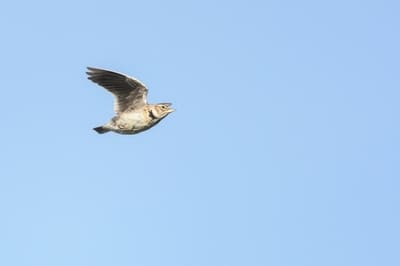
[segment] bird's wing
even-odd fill
[[[147,93],[148,91],[145,85],[138,80],[132,77],[126,76],[126,75],[110,71],[96,68],[88,67],[89,72],[85,72],[90,76],[87,78],[94,82],[103,87],[109,91],[114,95],[116,99],[115,104],[115,111],[117,114],[128,110],[133,110],[142,107],[147,104]]]

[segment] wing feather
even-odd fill
[[[119,73],[107,70],[96,68],[88,67],[88,79],[94,82],[103,87],[113,94],[116,98],[115,103],[115,112],[118,114],[129,110],[133,110],[142,107],[147,104],[147,94],[148,90],[144,84],[138,80],[132,77]]]

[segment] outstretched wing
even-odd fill
[[[147,104],[147,93],[148,91],[145,85],[138,80],[132,77],[126,76],[126,75],[110,71],[96,68],[88,67],[89,72],[85,72],[90,76],[87,78],[94,82],[103,87],[109,91],[114,95],[116,99],[114,109],[117,114],[128,110],[132,110],[140,108]]]

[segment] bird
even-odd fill
[[[130,135],[139,133],[149,129],[157,124],[175,110],[171,107],[172,103],[166,103],[148,104],[147,99],[148,89],[142,82],[135,78],[121,73],[103,69],[91,67],[87,67],[87,71],[88,79],[103,87],[114,95],[115,99],[114,106],[114,110],[116,114],[109,122],[103,125],[93,128],[97,133],[102,134],[109,132]]]

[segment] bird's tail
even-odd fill
[[[106,128],[103,126],[98,126],[100,127],[96,127],[92,129],[95,130],[97,133],[102,134],[109,132],[110,130]]]

